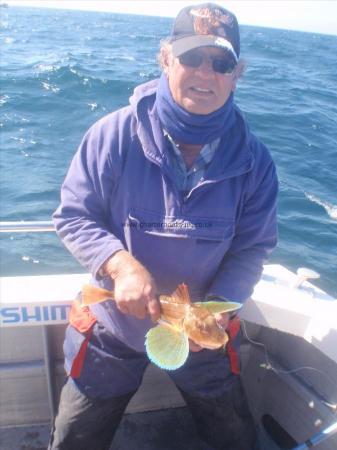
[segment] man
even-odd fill
[[[209,3],[185,8],[177,15],[171,37],[161,45],[160,59],[163,69],[161,78],[137,87],[128,106],[103,118],[88,131],[72,163],[62,188],[60,206],[53,216],[58,233],[69,250],[93,275],[92,283],[115,291],[116,302],[109,301],[83,309],[74,301],[64,347],[68,380],[62,391],[59,409],[49,449],[108,449],[127,404],[139,386],[148,361],[144,346],[145,335],[161,315],[157,295],[172,293],[179,283],[186,282],[193,300],[213,298],[243,302],[249,297],[261,274],[263,262],[276,244],[276,210],[277,180],[273,163],[267,150],[250,132],[241,113],[233,102],[233,94],[241,72],[239,28],[235,16],[221,7]],[[252,450],[256,444],[255,430],[241,386],[235,351],[238,345],[233,332],[235,323],[226,313],[217,318],[232,337],[226,351],[203,349],[191,341],[189,358],[182,367],[169,373],[190,409],[200,435],[213,449]]]

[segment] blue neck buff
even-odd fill
[[[233,94],[231,94],[226,103],[219,109],[209,114],[205,115],[196,114],[188,112],[176,103],[173,98],[170,90],[167,76],[162,72],[158,85],[156,97],[156,105],[159,117],[163,127],[176,142],[191,144],[204,144],[209,143],[226,134],[230,128],[234,125],[236,117],[234,107]]]

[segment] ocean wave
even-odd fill
[[[69,65],[55,66],[48,74],[48,85],[55,82],[61,86],[66,90],[69,83],[74,87],[72,83],[83,85],[87,85],[93,82],[99,81],[100,82],[107,82],[103,76],[103,69],[98,70],[92,70],[89,65],[87,68],[77,64],[67,64]]]
[[[305,192],[305,196],[311,201],[321,206],[325,209],[327,213],[332,219],[337,220],[337,205],[334,205],[319,198],[313,194],[312,194]]]
[[[54,72],[55,71],[59,69],[61,67],[57,64],[50,64],[44,63],[41,63],[34,65],[33,69],[34,69],[36,73]]]
[[[16,196],[16,201],[21,203],[24,204],[25,202],[46,201],[58,200],[59,194],[59,193],[58,189],[46,189],[44,190],[38,191],[26,192]]]
[[[38,264],[40,261],[30,256],[26,256],[24,254],[21,258],[22,261],[36,263],[34,264]]]
[[[0,29],[8,29],[9,27],[9,22],[7,21],[0,21]]]
[[[136,61],[136,58],[134,56],[122,55],[114,56],[108,55],[104,57],[105,60],[116,61],[114,62],[123,61]]]
[[[7,103],[7,102],[10,97],[7,95],[4,95],[0,96],[0,106],[1,106]]]
[[[16,39],[12,37],[7,37],[4,39],[4,43],[7,44],[12,44],[16,42]]]
[[[53,93],[57,93],[61,90],[57,86],[50,84],[46,82],[42,82],[42,85],[45,90],[52,91]]]
[[[11,139],[20,143],[20,144],[24,144],[26,142],[24,138],[15,136],[11,136],[10,139]]]
[[[139,72],[147,72],[149,77],[153,75],[157,78],[158,74],[157,66],[152,60],[148,61],[143,59],[135,64],[135,57],[126,55],[116,56],[102,56],[101,60],[80,61],[72,57],[72,61],[57,59],[50,61],[43,62],[40,58],[33,58],[35,61],[27,61],[18,68],[14,62],[6,67],[3,73],[4,78],[3,87],[3,93],[10,90],[26,89],[29,83],[43,82],[43,89],[55,92],[67,90],[67,86],[71,86],[72,90],[81,85],[91,85],[93,82],[97,88],[97,83],[118,82],[122,80],[129,83],[135,76],[139,76]],[[5,96],[2,100],[8,100]],[[15,79],[12,77],[15,73]]]
[[[97,107],[98,106],[97,103],[87,103],[88,106],[90,106],[91,111],[94,111]]]

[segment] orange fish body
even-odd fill
[[[185,332],[191,340],[202,347],[210,349],[220,348],[226,344],[228,340],[228,336],[226,332],[216,320],[213,314],[208,311],[199,303],[194,305],[190,299],[187,286],[182,283],[171,296],[160,296],[159,300],[161,308],[161,319],[179,328]]]
[[[228,342],[228,336],[226,332],[217,321],[213,314],[209,312],[200,305],[191,305],[184,320],[183,326],[185,331],[191,340],[192,340],[201,347],[211,349],[215,349],[223,347]]]

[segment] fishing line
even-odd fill
[[[265,358],[265,364],[260,364],[260,368],[261,367],[267,370],[271,370],[277,374],[282,374],[289,375],[304,370],[310,370],[318,373],[324,376],[335,389],[337,385],[333,379],[328,375],[324,372],[319,369],[309,366],[304,366],[293,369],[287,370],[281,369],[277,369],[271,364],[266,345],[261,342],[255,341],[249,337],[247,331],[245,322],[242,318],[240,321],[241,323],[245,338],[254,345],[258,346],[263,347]],[[322,403],[323,403],[330,408],[335,411],[337,411],[337,403],[330,403],[322,399]]]

